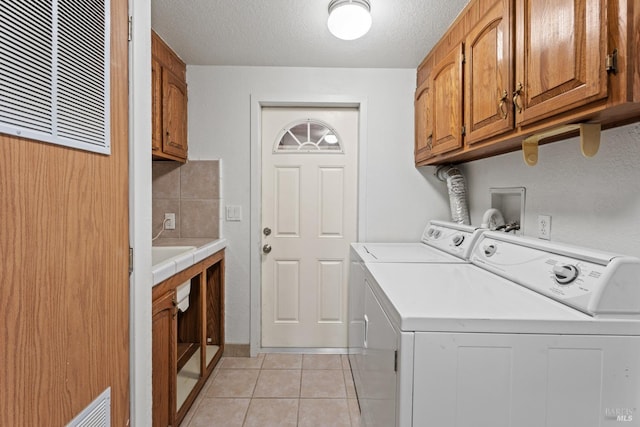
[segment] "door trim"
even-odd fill
[[[262,214],[261,209],[262,168],[261,143],[261,113],[263,107],[346,107],[357,108],[359,112],[358,171],[357,175],[358,179],[357,226],[357,240],[366,239],[366,218],[360,215],[366,207],[366,176],[367,172],[366,153],[367,129],[367,97],[344,95],[339,96],[318,94],[259,94],[251,93],[251,99],[250,126],[251,130],[250,141],[250,168],[251,172],[250,183],[251,200],[250,205],[250,356],[255,357],[261,349],[261,239],[260,231]]]

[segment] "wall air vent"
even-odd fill
[[[17,0],[3,0],[0,4],[0,132],[27,138],[110,155],[109,91],[110,73],[110,30],[110,0],[89,0],[80,2],[71,0],[47,0],[32,2]]]
[[[111,423],[110,414],[111,410],[110,387],[109,387],[69,423],[66,427],[110,427]]]

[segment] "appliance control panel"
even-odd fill
[[[470,261],[476,265],[565,304],[591,315],[608,314],[640,314],[640,259],[595,251],[588,249],[512,236],[494,232],[485,232],[477,241],[471,252]]]
[[[428,224],[423,233],[421,241],[426,244],[462,258],[467,259],[474,242],[480,232],[477,227],[442,221],[437,221],[433,220]]]

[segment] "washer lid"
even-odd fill
[[[594,322],[590,316],[470,264],[417,264],[380,263],[367,265],[367,279],[385,310],[402,331],[492,332],[529,333],[580,333],[590,331]]]
[[[351,245],[365,262],[392,262],[403,263],[401,262],[414,263],[458,263],[465,262],[465,260],[437,249],[433,248],[422,243],[355,243]]]

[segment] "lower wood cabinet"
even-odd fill
[[[224,249],[155,286],[152,293],[152,349],[153,427],[178,426],[191,406],[209,376],[220,359],[224,349]],[[177,290],[186,283],[190,283],[189,305],[187,309],[179,299]]]
[[[175,296],[175,290],[171,290],[153,301],[152,310],[152,378],[153,400],[153,426],[167,426],[172,424],[175,418],[176,406],[173,402],[175,398],[175,391],[176,383],[174,370],[170,367],[175,366],[176,318],[177,310]]]

